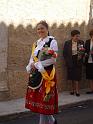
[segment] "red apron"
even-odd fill
[[[56,82],[54,87],[51,87],[51,90],[49,94],[50,95],[50,99],[48,101],[44,101],[45,93],[45,80],[43,80],[41,87],[35,90],[32,89],[28,87],[27,90],[26,97],[26,101],[25,106],[26,108],[31,110],[32,112],[36,112],[38,113],[51,115],[57,113],[58,111],[58,96]],[[56,79],[56,74],[53,80],[53,81],[57,82]],[[47,74],[50,74],[50,70],[46,71],[49,73]]]

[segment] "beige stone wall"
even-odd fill
[[[8,44],[8,30],[7,26],[3,23],[0,23],[0,100],[2,100],[8,97],[9,97],[8,87],[8,83],[7,68],[7,58]]]
[[[26,72],[25,68],[29,60],[29,59],[31,52],[32,43],[38,39],[35,28],[31,28],[33,27],[30,25],[29,25],[25,28],[21,25],[20,25],[16,28],[12,25],[11,24],[8,28],[9,37],[8,60],[8,81],[10,94],[10,98],[15,98],[24,97],[25,95],[27,84],[28,75]],[[66,79],[66,69],[64,59],[62,55],[63,49],[63,47],[64,41],[69,39],[70,37],[70,31],[73,29],[79,29],[81,32],[81,39],[85,40],[86,39],[88,38],[88,33],[87,33],[90,28],[90,25],[86,25],[84,22],[80,25],[77,24],[79,23],[75,23],[72,27],[71,23],[67,23],[69,24],[66,26],[63,24],[62,24],[58,27],[55,22],[52,26],[51,26],[49,30],[51,35],[55,36],[56,40],[57,38],[59,49],[59,54],[56,69],[57,67],[57,72],[58,88],[59,92],[62,92],[64,90],[69,90],[69,86],[70,86]],[[84,80],[85,80],[85,76],[83,79],[83,80],[80,85],[82,87],[80,88],[85,88],[87,85]]]
[[[29,25],[27,28],[28,29],[24,29],[22,25],[19,25],[15,30],[12,24],[11,26],[10,24],[9,29],[9,41],[8,62],[8,74],[9,78],[8,82],[9,80],[10,94],[10,98],[12,98],[23,97],[26,89],[27,82],[28,76],[26,72],[25,68],[28,62],[30,54],[32,41],[36,40],[35,39],[34,35],[35,36],[36,36],[35,31],[34,33],[32,29]]]

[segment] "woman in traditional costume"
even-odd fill
[[[29,81],[26,96],[26,100],[25,107],[33,112],[40,113],[40,119],[39,124],[57,124],[57,122],[55,118],[54,119],[53,114],[56,114],[58,111],[58,100],[57,83],[55,69],[55,65],[56,61],[58,48],[57,43],[57,42],[53,36],[49,36],[48,25],[46,22],[47,21],[41,21],[37,24],[36,29],[37,27],[37,34],[39,35],[40,39],[38,40],[33,44],[31,57],[30,58],[29,63],[26,68],[26,69],[30,76],[29,77]]]

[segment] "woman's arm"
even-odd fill
[[[27,72],[30,73],[32,67],[31,66],[35,65],[33,64],[34,62],[32,56],[33,55],[31,55],[28,65],[26,67]]]
[[[42,66],[47,67],[48,66],[56,63],[56,59],[52,57],[51,59],[46,59],[48,60],[41,61]]]

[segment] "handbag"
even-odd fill
[[[36,69],[33,73],[32,71],[29,76],[28,87],[32,89],[36,89],[40,87],[42,83],[43,78],[42,77],[41,73]]]

